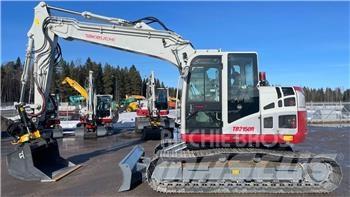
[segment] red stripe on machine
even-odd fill
[[[215,142],[226,143],[233,143],[237,142],[248,143],[281,143],[286,142],[283,140],[283,136],[279,135],[265,134],[266,135],[252,134],[182,134],[181,136],[183,141],[187,143],[192,143],[190,142],[197,143]]]
[[[297,126],[297,132],[294,136],[292,143],[296,144],[299,143],[303,142],[307,134],[307,112],[305,111],[298,111],[297,116],[298,121]]]
[[[283,135],[265,134],[208,134],[194,133],[192,134],[182,134],[181,137],[184,142],[189,143],[208,143],[212,142],[217,143],[235,143],[239,142],[246,143],[285,143],[287,142],[283,139]],[[288,143],[296,144],[303,142],[307,134],[307,115],[306,111],[298,111],[297,117],[298,121],[297,126],[297,133],[293,135],[293,140]]]

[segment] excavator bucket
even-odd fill
[[[144,150],[141,146],[137,145],[132,150],[132,151],[125,156],[121,162],[120,160],[119,167],[120,167],[122,171],[123,179],[122,184],[119,189],[119,192],[127,191],[139,184],[145,179],[145,173],[146,169],[150,162],[150,158],[146,158],[142,156],[144,156]]]
[[[8,171],[10,175],[16,178],[26,181],[36,181],[40,180],[42,182],[53,182],[58,180],[74,171],[82,166],[76,165],[60,156],[58,147],[56,139],[48,138],[50,139],[39,139],[30,143],[26,143],[18,146],[17,150],[7,155],[7,159]]]

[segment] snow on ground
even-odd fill
[[[178,112],[177,114],[175,109],[172,110],[169,110],[169,114],[168,117],[171,118],[175,119],[177,115],[180,119],[180,110],[179,109],[177,110]]]
[[[124,112],[119,114],[119,118],[117,122],[113,124],[113,128],[130,128],[135,127],[135,122],[136,112]],[[65,120],[61,120],[61,125],[63,129],[75,129],[77,125],[79,122],[79,120],[71,120],[67,121]]]
[[[113,125],[114,128],[130,128],[135,127],[135,124],[136,112],[122,112],[124,113],[120,113],[119,116],[118,122],[114,124]],[[174,110],[169,110],[169,117],[171,118],[175,118],[176,116],[176,111]]]
[[[119,118],[116,124],[115,122],[113,125],[114,128],[130,128],[135,127],[135,122],[136,112],[123,112],[119,114]],[[61,120],[61,125],[63,129],[75,129],[77,125],[79,122],[79,120]],[[171,118],[175,118],[176,116],[176,110],[169,110],[169,117]],[[13,109],[14,111],[14,107],[12,106],[4,106],[6,107],[1,107],[1,109],[0,111],[4,110],[9,110]],[[15,116],[4,116],[7,118],[13,120],[19,119],[19,116],[17,115]]]
[[[10,105],[12,106],[0,106],[0,110],[2,111],[3,110],[15,110],[15,109],[14,105]]]
[[[14,116],[8,117],[5,118],[15,121],[20,119],[20,116],[18,115]]]
[[[113,124],[113,128],[128,128],[135,127],[135,122],[136,112],[122,112],[124,113],[120,113],[119,116],[118,122]]]
[[[113,127],[116,128],[130,128],[135,127],[135,122],[136,112],[123,112],[125,113],[120,113],[119,116],[118,122],[113,124]],[[60,124],[63,129],[75,129],[77,125],[79,122],[79,120],[62,120],[61,119]],[[4,116],[8,119],[14,120],[18,120],[19,118],[19,116],[17,115],[15,116]]]
[[[61,119],[60,124],[63,129],[75,129],[77,125],[80,121],[78,120],[62,120]]]

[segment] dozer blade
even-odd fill
[[[119,192],[127,191],[143,181],[145,177],[145,173],[146,169],[150,162],[149,158],[142,157],[144,156],[144,149],[140,146],[138,145],[133,148],[131,152],[127,154],[119,164],[119,166],[122,170],[123,178],[122,184],[119,189]]]
[[[104,126],[97,126],[96,131],[97,138],[98,137],[106,136],[108,133],[108,128]]]
[[[82,137],[84,137],[86,139],[91,139],[99,137],[107,136],[109,134],[109,130],[111,130],[112,129],[104,126],[97,126],[96,130],[94,131],[90,131],[86,129],[83,128],[85,127],[77,127],[75,130],[75,136]]]
[[[26,181],[36,181],[40,180],[42,182],[53,182],[58,180],[69,174],[77,169],[82,166],[73,163],[65,159],[60,156],[58,147],[56,139],[48,138],[50,139],[38,139],[30,143],[26,143],[18,146],[17,150],[7,155],[7,159],[8,171],[10,175],[16,178]]]
[[[84,129],[81,125],[80,127],[77,126],[74,131],[74,135],[77,137],[84,137]]]

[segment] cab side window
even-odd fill
[[[259,111],[259,100],[258,91],[256,86],[258,82],[257,79],[257,75],[256,54],[229,54],[228,59],[228,122],[230,123],[241,118]]]

